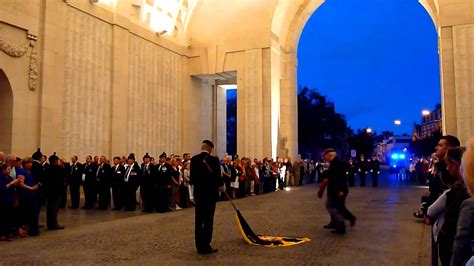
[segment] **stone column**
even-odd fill
[[[215,141],[216,149],[216,153],[221,159],[226,154],[227,128],[226,121],[227,123],[227,90],[221,86],[217,86],[216,91],[216,102],[217,100],[216,109],[216,137]]]
[[[63,124],[63,99],[64,77],[64,62],[66,19],[67,5],[61,1],[44,1],[43,39],[44,37],[42,56],[40,87],[41,92],[40,125],[40,146],[43,152],[49,154],[53,152],[57,152],[61,155],[60,145],[61,141]]]
[[[463,145],[474,134],[474,105],[473,92],[474,82],[473,78],[474,74],[474,61],[471,59],[474,58],[474,24],[466,24],[464,25],[457,25],[452,27],[454,66],[454,79],[456,105],[457,135]]]
[[[441,86],[442,108],[443,134],[457,135],[456,95],[455,90],[454,55],[453,44],[452,27],[444,27],[440,29],[440,37],[439,41],[440,45],[440,58]]]
[[[288,157],[292,160],[297,159],[298,153],[298,119],[297,96],[297,61],[295,53],[285,53],[283,56],[282,68],[283,76],[281,83],[280,98],[280,131],[278,147],[278,155],[282,157]]]
[[[263,98],[263,60],[262,49],[245,50],[245,57],[243,69],[238,71],[237,86],[238,84],[237,105],[237,148],[239,156],[244,156],[252,158],[262,158],[264,155],[264,123],[263,118],[265,112],[270,112],[270,107],[265,105]]]
[[[111,156],[121,155],[127,153],[127,130],[128,108],[128,86],[129,82],[128,75],[128,68],[129,64],[128,60],[129,50],[129,31],[117,25],[113,25],[112,68],[112,102],[111,139],[110,152]]]

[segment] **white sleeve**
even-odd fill
[[[427,214],[431,219],[435,220],[439,219],[437,218],[444,213],[446,205],[446,193],[450,190],[448,189],[428,208],[427,213]]]

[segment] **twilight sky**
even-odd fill
[[[298,51],[298,85],[314,88],[334,102],[338,113],[345,114],[349,124],[353,129],[370,127],[377,131],[390,130],[396,133],[412,133],[413,122],[419,122],[422,109],[433,109],[436,103],[440,103],[439,64],[437,49],[437,35],[435,27],[430,17],[423,7],[415,0],[328,0],[314,13],[306,25],[300,39]],[[393,123],[395,119],[401,119],[402,125],[397,127]]]

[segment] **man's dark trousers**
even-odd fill
[[[195,231],[196,247],[198,251],[205,251],[211,248],[210,244],[212,239],[214,215],[216,206],[216,200],[209,196],[209,193],[207,193],[197,186],[195,186],[195,190],[194,194],[195,198]]]

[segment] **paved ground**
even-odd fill
[[[257,233],[272,235],[299,236],[309,236],[313,241],[302,245],[284,248],[270,248],[250,246],[243,242],[233,219],[233,211],[228,202],[222,202],[218,204],[215,220],[214,240],[213,245],[220,249],[217,254],[203,256],[196,254],[194,249],[193,228],[194,211],[190,209],[164,214],[153,214],[143,215],[136,213],[66,210],[61,214],[60,219],[67,227],[65,231],[45,232],[38,238],[21,239],[7,243],[0,243],[0,265],[27,264],[49,265],[53,264],[66,265],[116,264],[125,265],[222,265],[226,264],[237,265],[259,264],[264,265],[291,265],[299,263],[310,265],[429,265],[429,228],[411,218],[411,212],[416,208],[420,195],[426,190],[394,182],[390,176],[385,175],[380,188],[355,188],[351,190],[347,206],[358,218],[356,226],[349,229],[345,236],[334,235],[321,228],[329,219],[324,207],[324,201],[316,198],[315,193],[317,187],[313,185],[298,187],[291,190],[243,199],[236,202],[246,219]]]

